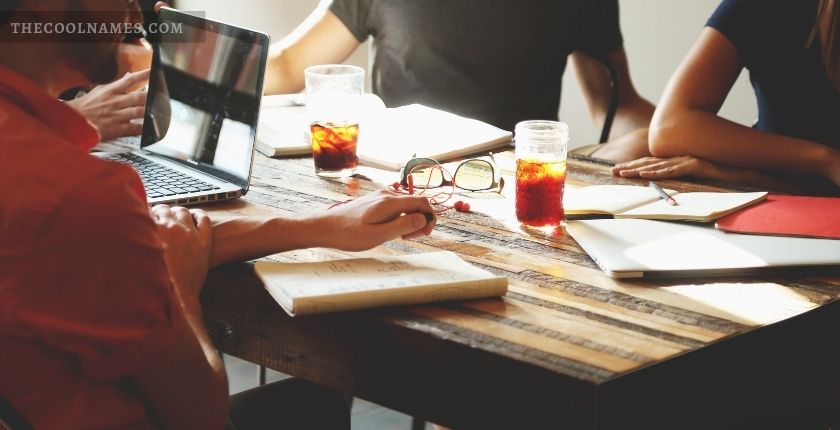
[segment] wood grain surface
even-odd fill
[[[441,216],[433,236],[419,240],[390,242],[363,255],[391,255],[449,249],[475,265],[510,278],[510,291],[504,298],[298,318],[289,318],[260,285],[248,263],[219,268],[210,275],[204,297],[206,318],[215,341],[224,352],[326,385],[404,412],[458,428],[695,428],[748,426],[757,416],[798,411],[799,398],[837,380],[836,328],[840,328],[840,272],[826,275],[619,281],[606,277],[569,236],[522,230],[492,214],[447,212]],[[205,207],[214,214],[297,214],[320,210],[382,186],[366,180],[329,181],[315,177],[310,158],[278,160],[257,155],[251,189],[241,201]],[[640,183],[610,176],[606,166],[574,160],[569,165],[569,185]],[[269,256],[276,261],[309,261],[350,256],[336,250],[312,249]],[[716,186],[664,180],[661,185],[682,191],[723,190]],[[498,161],[512,188],[510,154],[501,154]],[[361,170],[366,176],[392,182],[398,174]]]

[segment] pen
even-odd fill
[[[676,200],[665,192],[662,188],[653,181],[650,181],[649,184],[650,187],[657,191],[662,199],[666,200],[668,204],[672,206],[676,206],[677,204]]]

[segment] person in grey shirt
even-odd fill
[[[608,145],[600,145],[591,155],[600,158],[621,161],[647,156],[647,129],[654,109],[653,105],[639,96],[630,79],[618,18],[618,0],[336,0],[326,0],[291,34],[273,46],[266,75],[266,94],[301,92],[304,85],[303,70],[310,65],[344,62],[360,43],[372,36],[374,52],[371,74],[373,90],[389,107],[420,103],[484,121],[510,131],[518,121],[538,119],[557,120],[563,75],[570,58],[595,124],[602,124],[607,113],[611,92],[610,77],[601,63],[608,60],[617,72],[620,91],[618,108]]]

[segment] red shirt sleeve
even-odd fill
[[[32,282],[18,296],[17,317],[20,324],[51,347],[67,354],[87,376],[96,380],[113,380],[142,369],[148,362],[174,344],[184,323],[171,284],[162,251],[146,204],[135,191],[139,178],[126,166],[113,166],[103,170],[103,174],[67,195],[43,227],[43,233],[34,247],[41,262],[28,277]]]

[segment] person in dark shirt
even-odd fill
[[[303,70],[310,65],[342,62],[369,37],[373,37],[372,90],[390,107],[420,103],[484,121],[510,131],[518,121],[538,119],[557,120],[563,74],[570,57],[595,121],[600,126],[604,121],[611,94],[610,76],[600,62],[609,61],[617,72],[620,90],[619,105],[609,142],[592,155],[600,158],[626,160],[647,155],[646,132],[654,107],[637,94],[630,79],[618,18],[618,0],[464,0],[455,2],[444,0],[335,0],[325,2],[294,32],[274,47],[267,70],[266,94],[298,92],[304,88]]]
[[[828,183],[828,192],[835,192],[840,182],[840,35],[840,5],[833,0],[724,0],[709,21],[699,40],[675,74],[664,95],[652,122],[649,141],[652,154],[659,158],[647,158],[616,166],[614,173],[624,176],[639,176],[650,179],[683,176],[703,177],[730,182],[790,189],[789,184],[779,183],[779,179],[804,179],[810,175],[819,181],[792,187],[795,191],[811,193],[820,182]],[[758,102],[758,120],[752,128],[736,124],[719,117],[717,113],[743,68],[749,71]]]

